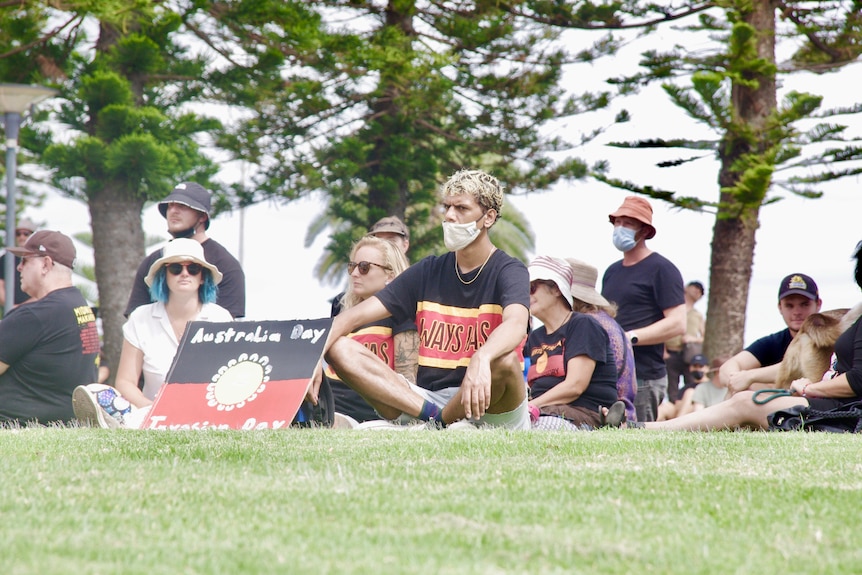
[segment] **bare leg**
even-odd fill
[[[521,405],[526,398],[526,387],[517,354],[513,352],[491,363],[491,401],[486,413],[505,413],[514,410]],[[443,410],[443,419],[447,424],[465,418],[465,411],[461,401],[461,391],[459,390],[448,403]]]
[[[743,391],[733,395],[730,399],[707,408],[671,420],[660,422],[648,422],[644,424],[646,429],[655,430],[698,431],[729,430],[744,428],[759,430],[764,430],[768,428],[767,416],[771,413],[797,405],[808,405],[806,398],[790,396],[779,397],[765,404],[759,405],[752,401],[753,391]]]
[[[326,357],[327,361],[342,380],[366,399],[372,407],[386,419],[395,419],[403,413],[415,417],[419,415],[424,402],[423,398],[411,390],[407,382],[364,346],[358,342],[342,336],[333,343]]]

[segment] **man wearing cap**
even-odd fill
[[[528,429],[530,425],[521,353],[529,319],[529,276],[525,265],[495,247],[488,235],[503,206],[503,188],[495,177],[477,170],[460,170],[441,187],[444,241],[449,252],[441,256],[429,256],[405,270],[379,292],[335,317],[324,348],[324,356],[342,380],[366,398],[384,418],[407,423],[419,421],[443,425],[466,419],[463,425],[472,427],[474,423],[516,429]],[[417,381],[414,385],[390,369],[374,353],[346,335],[360,327],[390,316],[399,323],[414,319],[419,337]]]
[[[369,228],[367,235],[373,236],[391,241],[397,245],[406,256],[409,247],[410,240],[409,235],[409,231],[403,221],[395,216],[388,216],[379,220]]]
[[[396,216],[389,216],[380,219],[368,229],[366,236],[372,236],[387,240],[393,243],[406,255],[409,248],[409,231],[403,221]],[[341,310],[341,301],[344,296],[344,292],[342,292],[330,300],[331,306],[331,317],[335,317]]]
[[[72,268],[77,253],[70,238],[56,231],[40,231],[32,234],[24,246],[7,249],[21,259],[18,268],[21,274],[22,288],[33,297],[33,301],[13,309],[0,323],[0,425],[35,423],[67,422],[73,420],[72,393],[76,386],[96,382],[100,344],[94,313],[80,292],[72,283]]]
[[[638,387],[635,403],[638,421],[654,421],[658,413],[658,407],[667,392],[667,374],[664,358],[664,342],[671,338],[686,333],[686,311],[682,276],[674,264],[646,246],[646,240],[654,237],[656,230],[652,224],[652,207],[644,198],[629,195],[616,212],[608,215],[613,227],[613,245],[623,253],[623,259],[609,265],[603,276],[602,295],[618,306],[617,322],[626,330],[626,334],[633,345]]]
[[[720,371],[720,381],[733,393],[747,389],[770,388],[774,383],[787,348],[808,316],[820,311],[822,303],[817,285],[811,277],[801,273],[794,273],[783,278],[778,291],[778,308],[787,327],[780,331],[760,338],[723,364]]]
[[[37,227],[30,219],[22,218],[18,223],[15,230],[16,242],[16,246],[20,247],[24,246],[29,237],[36,231]],[[15,268],[14,305],[19,305],[30,299],[30,296],[22,290],[20,283],[20,273],[17,267],[19,261],[16,257]],[[6,262],[6,253],[0,259],[0,307],[5,307],[6,299],[5,268]]]
[[[229,311],[234,318],[245,317],[245,277],[239,261],[220,244],[207,236],[206,232],[210,224],[211,201],[210,192],[202,186],[193,182],[185,182],[177,185],[168,197],[158,204],[159,211],[166,220],[169,234],[175,238],[191,238],[201,243],[207,261],[216,266],[223,273],[223,279],[219,285],[218,294],[216,303]],[[153,262],[163,256],[160,248],[148,255],[139,265],[125,313],[126,318],[138,307],[152,302],[148,288],[144,280]]]

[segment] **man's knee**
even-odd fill
[[[508,380],[514,377],[523,381],[522,373],[523,369],[520,358],[517,353],[513,351],[495,360],[491,364],[492,379],[497,380]]]
[[[325,355],[326,362],[331,366],[336,367],[341,365],[348,361],[350,356],[362,351],[360,349],[366,349],[361,344],[347,337],[338,337],[331,345],[328,351]],[[359,350],[356,346],[359,346]]]

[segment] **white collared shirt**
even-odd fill
[[[149,399],[153,400],[164,383],[179,345],[163,302],[156,302],[151,304],[140,306],[132,312],[123,327],[124,338],[132,345],[143,352],[143,367],[144,383],[143,394]],[[231,314],[225,309],[214,303],[204,304],[195,321],[228,322],[233,321]]]

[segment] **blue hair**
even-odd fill
[[[163,265],[156,273],[149,291],[150,291],[151,300],[167,303],[169,296],[169,291],[166,281],[166,269]],[[213,303],[217,300],[218,288],[209,269],[203,268],[202,272],[203,276],[203,280],[198,292],[198,296],[201,303]]]

